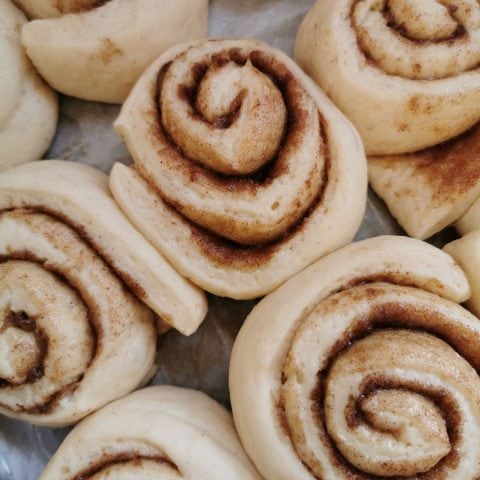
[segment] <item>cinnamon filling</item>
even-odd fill
[[[458,136],[445,142],[423,150],[409,154],[390,156],[387,161],[393,163],[407,160],[415,165],[415,174],[424,177],[429,184],[435,186],[433,198],[434,202],[444,205],[447,200],[453,202],[458,198],[461,198],[474,187],[480,179],[480,123]],[[418,99],[412,98],[410,108],[414,113],[418,108]]]
[[[0,210],[0,214],[10,211],[18,211],[26,213],[44,213],[66,225],[70,226],[82,240],[104,260],[105,267],[109,269],[115,276],[117,276],[127,290],[131,291],[136,297],[143,299],[146,294],[142,286],[127,273],[114,267],[115,263],[110,255],[101,248],[88,233],[82,225],[78,224],[58,210],[54,210],[46,206],[30,206],[26,205],[21,208],[6,209]],[[45,265],[41,261],[37,259],[28,252],[17,252],[10,255],[19,255],[16,257],[10,256],[16,259],[34,261],[32,262],[41,264],[45,269]],[[8,258],[0,256],[0,262],[7,260]],[[48,270],[52,273],[58,273],[53,270]],[[76,288],[69,284],[75,291]]]
[[[171,460],[164,456],[148,456],[132,453],[123,453],[113,456],[108,456],[106,455],[99,460],[95,462],[87,469],[73,477],[71,480],[87,480],[100,473],[104,470],[110,467],[115,466],[121,467],[127,465],[136,465],[141,466],[143,461],[153,462],[165,465],[174,470],[178,471],[177,467]]]
[[[79,13],[90,11],[102,6],[112,0],[68,0],[66,3],[65,0],[55,0],[54,5],[55,9],[62,14]]]

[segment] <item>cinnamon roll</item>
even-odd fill
[[[358,128],[369,156],[369,173],[370,183],[408,234],[422,239],[430,236],[458,219],[480,195],[480,128],[478,124],[480,117],[480,73],[477,67],[480,60],[480,49],[478,45],[480,6],[476,0],[427,0],[420,2],[412,0],[329,0],[317,2],[305,19],[299,31],[296,46],[296,60],[311,75]]]
[[[65,94],[88,100],[116,103],[122,103],[137,79],[148,65],[160,54],[177,43],[204,37],[207,31],[208,0],[16,0],[17,4],[31,17],[37,19],[27,24],[22,31],[22,40],[30,58],[43,76],[55,89]]]
[[[117,202],[131,220],[159,251],[167,257],[181,273],[206,290],[219,295],[238,299],[253,298],[267,293],[321,256],[351,241],[361,221],[365,206],[367,180],[363,147],[354,129],[290,58],[260,41],[245,39],[225,39],[199,42],[171,49],[152,64],[133,89],[114,125],[124,140],[134,159],[134,169],[119,164],[114,166],[110,178],[110,187]]]
[[[82,422],[71,432],[52,459],[39,479],[44,480],[87,480],[112,478],[119,479],[134,478],[208,480],[260,480],[260,477],[245,454],[237,437],[230,414],[216,402],[200,392],[168,386],[157,386],[138,391],[105,407]]]
[[[143,237],[131,224],[116,205],[108,190],[108,177],[100,171],[83,164],[52,160],[21,165],[0,174],[0,211],[4,215],[13,215],[19,208],[27,218],[39,216],[37,233],[11,223],[9,229],[0,238],[3,246],[0,254],[5,261],[13,257],[28,261],[32,255],[34,263],[40,263],[48,270],[51,254],[57,254],[57,247],[50,246],[49,241],[55,241],[54,235],[48,236],[42,229],[42,224],[49,219],[76,231],[84,243],[105,261],[123,283],[159,316],[158,322],[160,329],[166,324],[185,334],[192,334],[204,318],[207,308],[205,295],[176,272],[171,266]],[[46,239],[36,242],[36,235],[44,235]],[[63,243],[63,233],[58,240]]]
[[[402,237],[378,237],[349,245],[322,259],[286,283],[256,306],[242,328],[234,346],[230,369],[230,390],[235,423],[247,452],[267,480],[408,478],[475,480],[480,476],[480,352],[480,321],[458,304],[470,296],[469,284],[463,272],[449,255],[421,241]]]
[[[60,426],[73,423],[105,404],[130,392],[146,381],[153,372],[156,338],[153,317],[149,309],[138,301],[124,286],[104,262],[70,227],[48,215],[22,208],[0,213],[0,413],[41,425]]]
[[[55,134],[58,112],[57,96],[42,80],[28,59],[22,46],[20,32],[22,27],[27,21],[24,15],[8,0],[0,0],[0,153],[0,170],[6,169],[18,164],[39,160],[48,148]]]

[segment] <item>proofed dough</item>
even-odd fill
[[[318,0],[304,19],[297,36],[295,58],[306,72],[310,74],[360,131],[369,159],[369,179],[372,187],[386,203],[390,211],[410,236],[425,239],[457,220],[480,195],[480,98],[478,94],[480,87],[480,4],[474,0],[451,1],[423,0]]]
[[[139,391],[111,404],[85,420],[70,433],[54,456],[41,476],[40,480],[70,480],[80,478],[99,480],[115,479],[122,480],[137,478],[156,480],[260,480],[260,477],[245,454],[236,434],[230,413],[223,407],[202,393],[196,391],[167,386],[156,386]]]
[[[27,23],[25,16],[8,0],[0,0],[0,171],[19,164],[39,160],[49,147],[56,130],[58,111],[57,98],[55,94],[42,80],[28,59],[22,46],[20,33],[23,25]]]
[[[204,41],[175,47],[155,61],[136,84],[114,125],[134,158],[134,169],[117,163],[111,172],[110,186],[115,199],[126,214],[160,252],[170,260],[182,274],[209,292],[237,299],[254,298],[265,294],[320,257],[351,241],[362,220],[366,199],[366,163],[362,144],[354,128],[289,57],[261,42],[250,39],[225,39]]]
[[[22,31],[22,40],[29,56],[37,68],[50,85],[62,93],[88,100],[116,103],[122,103],[137,79],[149,64],[160,54],[176,43],[206,37],[207,29],[208,0],[111,0],[103,3],[96,0],[47,0],[20,0],[16,2],[33,17],[41,17],[27,24]]]
[[[480,321],[458,304],[469,298],[470,290],[466,276],[450,256],[428,244],[404,237],[378,237],[351,244],[320,260],[263,299],[248,317],[235,342],[230,367],[230,392],[235,423],[244,447],[266,480],[334,480],[356,478],[421,478],[474,480],[479,477],[480,377]]]

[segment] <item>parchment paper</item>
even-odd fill
[[[234,339],[243,321],[256,302],[240,302],[209,296],[209,313],[205,322],[195,334],[187,338],[175,332],[171,332],[159,339],[158,358],[159,370],[152,383],[180,385],[201,390],[228,406],[228,362]],[[46,158],[55,158],[86,163],[108,172],[115,161],[130,163],[130,156],[112,129],[111,125],[119,110],[119,106],[91,103],[65,97],[61,101],[61,111],[59,127],[55,141]],[[259,38],[292,55],[295,35],[301,20],[315,0],[212,0],[210,9],[210,36],[249,36]],[[35,427],[0,416],[0,480],[36,480],[46,464],[68,431]],[[370,193],[366,215],[357,239],[379,235],[401,233],[400,229],[374,194]],[[435,242],[443,243],[440,237]]]

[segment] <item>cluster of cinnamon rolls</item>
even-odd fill
[[[318,480],[392,478],[474,480],[480,477],[480,319],[480,157],[480,4],[473,0],[319,0],[300,25],[294,59],[256,39],[200,39],[206,35],[208,0],[14,1],[0,0],[0,54],[8,75],[0,75],[0,90],[11,92],[0,100],[0,229],[0,414],[50,427],[77,424],[48,465],[40,479],[93,480],[112,478]],[[144,388],[155,372],[156,337],[172,327],[187,336],[197,330],[207,312],[206,292],[235,299],[265,297],[248,316],[235,343],[230,364],[230,391],[233,414],[200,392],[167,386]],[[124,103],[114,126],[133,157],[132,165],[115,164],[109,176],[83,164],[41,159],[55,133],[57,102],[54,90],[88,100]],[[382,236],[352,243],[365,213],[368,181],[411,237]],[[439,249],[422,241],[453,223],[463,237]]]

